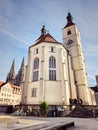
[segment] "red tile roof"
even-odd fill
[[[14,85],[10,84],[12,88],[22,89],[20,88],[22,87]],[[7,82],[8,83],[4,82],[0,81],[0,87],[1,87],[6,84],[9,83]]]
[[[49,34],[42,35],[37,39],[35,44],[38,44],[43,42],[47,42],[58,43],[58,41],[57,41],[48,33]]]
[[[21,89],[21,87],[20,86],[12,85],[11,83],[11,87],[14,88]]]
[[[1,81],[0,81],[0,87],[6,83]]]

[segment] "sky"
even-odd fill
[[[66,18],[68,11],[69,10],[73,17],[74,24],[75,22],[78,27],[81,35],[81,37],[82,45],[86,62],[86,66],[88,75],[89,83],[90,86],[95,86],[96,84],[95,75],[98,75],[98,0],[46,0],[0,0],[0,81],[5,81],[7,75],[10,70],[13,60],[14,58],[15,60],[15,73],[17,74],[18,71],[20,67],[22,60],[23,56],[25,59],[25,65],[27,64],[28,56],[28,47],[34,44],[36,39],[40,36],[41,32],[40,31],[42,27],[43,24],[45,24],[46,28],[53,37],[59,42],[63,43],[62,36],[62,29],[66,24]]]

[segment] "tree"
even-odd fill
[[[42,116],[46,116],[47,114],[47,110],[48,112],[49,107],[48,103],[45,101],[41,103],[39,107],[40,107],[40,113]]]

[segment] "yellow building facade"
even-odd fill
[[[17,105],[19,105],[21,101],[21,88],[19,86],[11,85],[10,83],[6,83],[0,82],[0,105],[14,105],[12,106]]]

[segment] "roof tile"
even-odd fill
[[[42,42],[47,42],[58,43],[58,41],[56,41],[49,33],[45,35],[42,35],[37,39],[35,44],[38,44]]]

